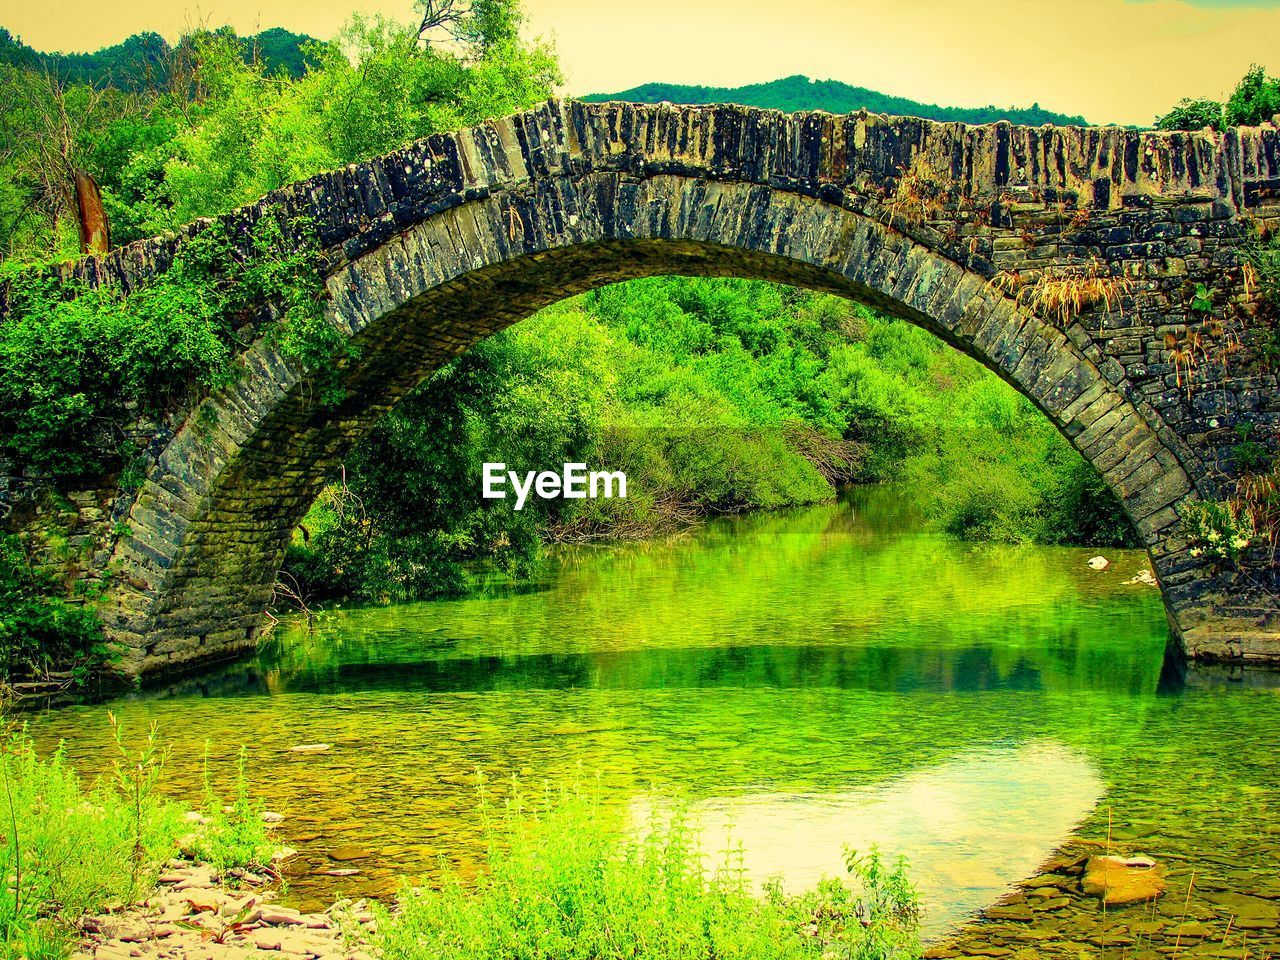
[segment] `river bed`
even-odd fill
[[[1212,673],[1185,680],[1166,657],[1168,629],[1157,589],[1132,580],[1147,564],[1139,551],[1103,551],[1111,566],[1096,572],[1086,562],[1097,550],[957,543],[925,528],[911,495],[884,487],[857,489],[834,505],[718,520],[679,537],[650,543],[561,549],[540,581],[520,589],[496,588],[459,600],[327,612],[318,630],[287,621],[254,657],[107,704],[65,708],[32,718],[31,731],[44,744],[65,738],[71,758],[93,772],[112,756],[108,708],[139,736],[152,722],[172,745],[167,789],[198,806],[206,745],[214,784],[225,784],[242,743],[255,793],[284,817],[282,838],[301,852],[289,865],[289,900],[310,910],[341,896],[392,896],[399,877],[429,874],[443,857],[467,873],[484,854],[474,804],[474,773],[562,781],[587,775],[636,818],[679,797],[699,815],[711,848],[741,842],[750,873],[798,888],[839,870],[844,846],[906,856],[925,907],[925,931],[939,954],[987,949],[988,956],[1181,955],[1263,956],[1280,950],[1278,926],[1280,696],[1265,676],[1245,684]],[[1037,896],[1027,882],[1064,843],[1152,855],[1170,868],[1170,893],[1154,906],[1102,913],[1095,899]],[[317,742],[332,747],[308,754],[290,748]]]

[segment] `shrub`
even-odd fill
[[[1280,79],[1268,77],[1262,67],[1256,64],[1251,66],[1238,83],[1228,100],[1224,103],[1210,99],[1184,99],[1167,113],[1157,119],[1156,128],[1168,130],[1198,130],[1207,127],[1220,131],[1224,126],[1256,126],[1267,122],[1280,111]]]
[[[1209,99],[1183,99],[1167,113],[1157,118],[1155,125],[1157,129],[1168,130],[1198,130],[1206,128],[1221,130],[1224,123],[1222,102]]]
[[[1251,514],[1235,501],[1228,500],[1223,502],[1198,502],[1187,505],[1182,512],[1183,525],[1194,545],[1190,551],[1192,556],[1206,556],[1218,563],[1234,564],[1251,544],[1256,534]]]
[[[153,884],[158,866],[174,852],[182,824],[177,807],[160,797],[155,790],[165,758],[152,732],[137,751],[125,747],[120,726],[114,728],[119,752],[113,776],[86,788],[68,764],[62,748],[42,757],[25,732],[9,733],[0,744],[0,870],[8,881],[0,886],[0,954],[8,958],[60,957],[65,955],[72,927],[83,914],[134,901]]]
[[[927,493],[928,517],[947,533],[965,539],[1018,543],[1085,544],[1096,546],[1139,546],[1138,539],[1119,502],[1097,473],[1030,402],[999,381],[984,377],[952,392],[950,406],[929,444],[913,452],[907,462],[907,475]]]
[[[346,461],[346,473],[309,512],[289,554],[288,569],[312,595],[392,600],[462,592],[477,568],[523,577],[536,567],[542,540],[634,538],[653,535],[716,513],[812,503],[830,499],[837,483],[919,477],[937,492],[942,526],[972,538],[1110,544],[1129,540],[1132,534],[1115,498],[1039,412],[998,379],[921,329],[836,298],[759,282],[666,277],[612,285],[547,310],[479,344],[443,368],[387,417]],[[518,514],[502,501],[480,500],[479,463],[500,460],[519,470],[575,461],[628,473],[627,500],[532,501]],[[1010,483],[1009,494],[991,485],[996,474]]]
[[[314,368],[338,346],[338,336],[319,307],[323,288],[305,223],[293,234],[271,216],[260,219],[249,235],[251,255],[243,255],[229,226],[214,223],[183,244],[169,269],[147,286],[126,294],[112,284],[93,288],[46,271],[19,272],[8,279],[9,314],[0,325],[0,453],[62,481],[95,477],[113,463],[118,430],[139,411],[161,414],[193,387],[210,388],[230,382],[239,328],[253,320],[261,303],[275,303],[280,318],[273,330],[285,354]]]
[[[1044,499],[1041,522],[1035,536],[1037,542],[1053,544],[1075,544],[1102,547],[1123,547],[1136,548],[1142,546],[1136,532],[1115,495],[1107,486],[1097,471],[1063,442],[1056,452],[1059,462],[1049,470],[1047,481],[1041,487]]]
[[[1280,80],[1267,76],[1263,68],[1254,63],[1239,82],[1223,108],[1227,125],[1243,125],[1254,126],[1268,122],[1280,112]]]
[[[71,668],[79,678],[109,662],[113,653],[104,640],[99,619],[92,607],[66,599],[58,579],[33,563],[20,539],[13,535],[0,536],[0,655],[5,680],[20,676],[42,676],[54,669]]]
[[[532,806],[523,800],[517,783],[503,816],[493,816],[482,786],[480,795],[489,846],[488,872],[469,884],[443,864],[438,888],[403,889],[399,911],[379,910],[374,946],[386,960],[535,960],[592,960],[603,957],[629,957],[638,960],[791,960],[829,958],[884,960],[919,956],[917,899],[901,864],[888,869],[878,854],[847,857],[851,886],[832,878],[805,894],[787,895],[773,882],[757,897],[739,862],[729,855],[713,871],[706,868],[697,830],[681,812],[652,819],[638,836],[629,836],[594,797],[577,790],[550,791]]]
[[[192,849],[198,859],[207,863],[226,879],[228,872],[237,869],[258,869],[269,868],[276,850],[265,821],[263,804],[251,796],[246,772],[247,750],[242,746],[237,756],[232,796],[228,804],[213,789],[209,773],[207,751],[204,770],[204,821]]]

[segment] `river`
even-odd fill
[[[461,600],[330,611],[316,631],[287,621],[252,659],[103,705],[63,708],[32,719],[31,732],[46,745],[64,737],[71,757],[92,772],[110,758],[109,708],[137,735],[153,722],[172,747],[167,788],[198,805],[206,744],[215,783],[224,783],[239,746],[247,745],[253,790],[286,818],[279,832],[300,854],[289,866],[289,900],[313,908],[341,895],[390,895],[399,876],[429,873],[442,856],[471,871],[481,856],[472,777],[590,778],[637,817],[678,797],[693,807],[714,850],[728,837],[744,845],[748,870],[798,888],[839,869],[844,845],[906,856],[924,902],[926,932],[935,944],[993,942],[1043,955],[1112,946],[1154,949],[1184,919],[1204,928],[1176,943],[1280,948],[1267,897],[1279,898],[1280,695],[1266,683],[1236,683],[1194,674],[1190,683],[1166,665],[1167,626],[1157,589],[1129,581],[1147,565],[1144,553],[1105,550],[1111,566],[1096,572],[1085,562],[1096,550],[958,543],[928,530],[905,490],[859,488],[832,505],[719,520],[668,541],[559,549],[543,578],[525,589],[495,588]],[[1155,906],[1098,914],[1096,901],[1077,900],[1010,921],[973,919],[1000,898],[1035,903],[1019,885],[1066,841],[1091,840],[1121,853],[1152,855],[1170,870],[1170,893]],[[331,743],[324,752],[301,753],[292,746]],[[1250,926],[1229,919],[1244,910],[1258,914]]]

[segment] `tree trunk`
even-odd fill
[[[75,169],[74,174],[76,200],[80,231],[82,253],[101,255],[109,251],[109,235],[107,217],[98,185],[92,176],[83,170]]]

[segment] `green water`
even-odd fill
[[[1097,573],[1085,563],[1096,550],[962,545],[925,531],[903,490],[860,490],[838,505],[721,521],[681,538],[657,543],[566,550],[536,587],[459,600],[337,612],[315,633],[289,625],[254,659],[109,705],[136,732],[152,721],[173,744],[171,790],[198,803],[200,758],[207,740],[215,776],[224,773],[241,743],[251,749],[250,774],[270,808],[285,815],[282,837],[301,854],[290,866],[290,899],[311,907],[341,895],[388,895],[398,876],[429,871],[442,856],[473,869],[480,853],[470,775],[568,778],[584,770],[637,817],[678,795],[693,803],[714,850],[728,834],[745,845],[749,870],[799,887],[839,868],[842,845],[880,848],[910,858],[932,937],[991,935],[996,928],[965,926],[966,919],[1013,889],[1070,836],[1096,838],[1125,853],[1150,853],[1170,866],[1174,883],[1157,910],[1217,923],[1213,890],[1280,896],[1276,758],[1280,753],[1280,695],[1268,686],[1180,679],[1164,666],[1167,629],[1157,590],[1125,582],[1146,565],[1143,554],[1110,550],[1111,567]],[[67,738],[72,756],[93,769],[109,756],[105,705],[50,712],[32,723],[38,739]],[[1075,905],[1036,924],[1051,944],[1089,943],[1102,919]],[[1251,945],[1280,939],[1266,924],[1249,932]],[[332,743],[325,753],[297,753],[291,746]]]

